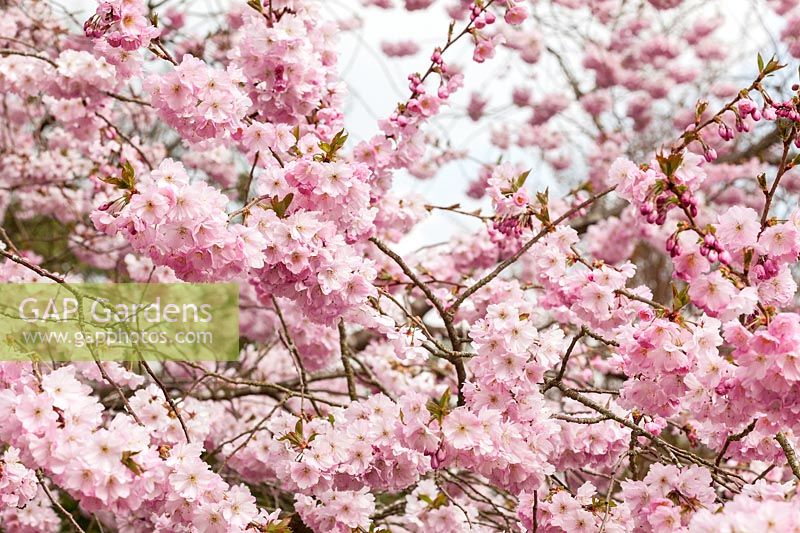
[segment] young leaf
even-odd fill
[[[514,184],[514,191],[518,190],[523,187],[531,171],[531,169],[529,169],[518,176]]]
[[[126,161],[123,166],[122,171],[122,179],[124,184],[123,188],[130,190],[133,190],[135,187],[135,171],[130,161]]]

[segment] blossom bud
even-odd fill
[[[748,99],[741,99],[737,104],[738,109],[741,116],[744,117],[749,115],[758,108],[752,100]]]
[[[528,13],[525,7],[521,5],[515,5],[508,10],[505,15],[504,19],[508,24],[513,25],[517,25],[521,24],[527,19]]]

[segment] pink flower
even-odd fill
[[[522,208],[527,206],[530,200],[527,190],[523,189],[520,189],[514,193],[512,197],[512,200],[515,206],[519,208]]]
[[[153,225],[157,223],[166,215],[173,205],[173,200],[163,194],[157,188],[148,188],[147,190],[139,194],[133,196],[129,205],[129,210],[146,224]]]
[[[456,449],[468,449],[472,447],[480,440],[483,429],[481,424],[477,417],[468,410],[462,407],[454,410],[445,417],[442,427],[443,434],[446,442]]]
[[[36,434],[40,434],[52,428],[58,417],[56,412],[54,411],[52,402],[48,396],[44,394],[35,394],[28,390],[25,394],[21,396],[20,401],[15,410],[15,414],[26,430]]]
[[[724,248],[731,250],[754,246],[756,242],[760,228],[759,217],[755,210],[747,207],[733,206],[720,216],[716,228],[716,236]]]
[[[207,464],[196,457],[189,457],[176,466],[174,472],[169,475],[169,482],[176,492],[188,500],[195,500],[199,498],[203,491],[209,488],[214,475],[211,473]]]
[[[300,489],[307,489],[317,484],[320,477],[318,470],[309,464],[304,462],[297,462],[292,464],[291,469],[291,478]]]
[[[705,310],[714,317],[729,306],[737,292],[735,288],[731,282],[723,277],[719,271],[715,271],[694,281],[691,285],[689,291],[689,295],[694,303]]]

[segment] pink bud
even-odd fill
[[[527,19],[528,13],[525,7],[521,5],[515,5],[508,10],[505,15],[504,19],[508,24],[513,25],[518,25],[523,23]]]
[[[750,114],[757,109],[756,105],[752,100],[748,99],[742,99],[737,103],[737,107],[741,116],[746,116]]]

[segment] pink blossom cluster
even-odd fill
[[[285,10],[276,21],[251,10],[243,14],[242,25],[237,33],[235,45],[230,52],[231,65],[238,67],[245,84],[244,91],[251,100],[251,109],[261,121],[271,123],[300,124],[304,129],[316,127],[321,135],[333,134],[341,125],[340,109],[342,89],[335,75],[337,56],[334,46],[336,41],[337,29],[335,24],[324,20],[314,2],[292,1],[292,10]],[[315,116],[314,123],[307,124],[306,117]]]
[[[732,533],[740,529],[759,531],[772,529],[790,531],[796,527],[799,518],[796,503],[796,495],[791,492],[790,484],[769,483],[763,479],[747,486],[726,505],[720,509],[716,509],[712,506],[698,510],[693,516],[688,528],[691,533]]]
[[[246,82],[241,71],[231,66],[224,70],[212,69],[204,61],[186,54],[174,70],[162,76],[155,75],[146,79],[146,87],[151,95],[151,102],[158,111],[161,119],[177,130],[184,139],[191,143],[200,143],[204,141],[218,141],[234,133],[243,126],[243,120],[253,102],[242,92],[241,85]]]
[[[522,524],[527,529],[534,529],[534,521],[536,528],[548,533],[575,532],[586,533],[597,531],[602,528],[607,531],[620,533],[630,531],[633,523],[628,505],[624,503],[609,509],[598,504],[598,490],[591,482],[586,482],[576,489],[574,495],[569,491],[555,489],[548,494],[537,503],[533,494],[525,493],[521,496],[518,514]]]
[[[184,526],[204,530],[244,531],[251,523],[265,523],[267,516],[260,513],[248,489],[242,486],[230,486],[201,459],[202,445],[186,443],[177,420],[169,415],[170,411],[160,390],[154,386],[139,390],[130,399],[131,409],[140,415],[141,426],[127,414],[119,414],[108,420],[103,419],[103,406],[89,393],[90,387],[78,380],[73,367],[63,367],[40,377],[40,383],[18,363],[4,363],[0,408],[6,421],[2,429],[2,438],[21,451],[9,454],[8,475],[24,473],[16,463],[16,456],[44,471],[88,512],[114,509],[113,521],[119,528],[142,528],[145,523],[154,531],[171,531]],[[210,411],[190,402],[180,408],[187,415],[192,414],[187,429],[189,435],[201,441],[208,430]],[[26,497],[31,492],[22,482],[16,497]],[[35,478],[23,482],[35,483]]]
[[[368,529],[371,523],[370,516],[374,511],[375,507],[374,496],[368,492],[365,487],[358,491],[329,491],[316,497],[311,497],[300,494],[295,495],[295,505],[304,522],[317,531],[329,531],[333,533],[346,533],[356,529]]]
[[[434,451],[438,439],[426,426],[430,416],[425,406],[426,397],[415,395],[402,398],[398,405],[379,393],[365,401],[352,403],[345,409],[332,409],[327,416],[304,421],[288,414],[276,416],[266,426],[274,437],[266,435],[257,439],[257,446],[249,447],[236,457],[232,465],[248,479],[259,479],[266,471],[296,492],[320,498],[359,487],[378,489],[400,490],[414,484],[420,477],[431,469],[431,459],[425,455]],[[237,444],[231,442],[230,447],[235,448]],[[402,421],[399,413],[403,409]]]
[[[92,213],[92,219],[96,227],[108,235],[122,234],[135,250],[147,254],[156,265],[169,266],[181,279],[198,281],[232,279],[242,275],[252,268],[261,268],[264,264],[264,250],[266,242],[263,236],[250,227],[229,222],[226,210],[228,199],[216,189],[201,181],[191,182],[181,163],[167,159],[149,174],[138,179],[136,192],[129,197],[108,202]]]
[[[710,509],[716,500],[715,490],[711,487],[712,480],[710,472],[706,468],[695,466],[684,468],[656,463],[651,465],[647,474],[642,481],[622,481],[622,491],[637,525],[632,531],[651,531],[655,533],[679,531],[682,526],[687,526],[694,513],[701,509]]]
[[[293,299],[318,322],[332,324],[335,317],[357,307],[368,296],[375,295],[370,282],[377,275],[371,263],[357,256],[353,245],[369,236],[373,230],[374,209],[370,207],[369,172],[365,164],[336,161],[323,162],[314,160],[320,142],[311,133],[298,141],[298,146],[308,147],[308,155],[290,162],[284,167],[272,166],[258,179],[257,190],[261,197],[287,202],[286,211],[279,216],[274,209],[253,208],[246,220],[246,226],[264,238],[264,264],[252,279],[260,298],[267,299],[272,295]]]
[[[636,377],[626,382],[621,392],[622,405],[626,407],[636,406],[649,413],[664,417],[672,416],[681,405],[681,399],[690,393],[690,387],[716,386],[725,375],[727,364],[719,355],[719,347],[722,343],[719,320],[709,318],[697,327],[683,326],[662,318],[654,318],[630,327],[619,336],[619,354],[621,358],[622,368],[626,375]],[[715,368],[715,372],[703,372]]]
[[[781,313],[772,318],[769,325],[751,332],[737,322],[726,323],[723,335],[733,348],[732,357],[736,364],[735,373],[722,383],[719,393],[738,400],[745,413],[767,412],[774,423],[793,428],[798,428],[797,408],[795,400],[796,388],[798,384],[797,350],[800,345],[800,316],[793,313]]]
[[[160,35],[160,31],[148,17],[148,7],[145,2],[138,0],[121,0],[105,1],[99,0],[97,10],[84,24],[83,28],[86,36],[93,39],[103,38],[111,47],[120,48],[126,51],[133,51],[146,46]]]
[[[0,220],[0,281],[7,283],[141,282],[164,283],[233,281],[241,287],[238,361],[56,362],[2,339],[3,349],[31,360],[0,363],[0,529],[14,533],[78,530],[180,532],[462,532],[792,531],[796,526],[800,399],[800,304],[797,295],[800,106],[794,66],[775,77],[784,60],[755,57],[744,65],[726,28],[743,17],[720,0],[556,1],[532,4],[514,0],[365,0],[356,15],[310,0],[249,0],[201,15],[177,2],[101,1],[82,28],[54,6],[9,0],[0,21]],[[350,41],[399,57],[414,55],[418,46],[372,29],[377,7],[402,36],[438,15],[448,18],[420,68],[400,78],[406,94],[381,100],[387,115],[365,128],[358,108],[380,97],[351,72]],[[797,5],[771,0],[763,21],[785,56],[797,55]]]
[[[38,481],[34,472],[26,467],[20,460],[20,450],[10,446],[2,455],[0,462],[0,499],[5,507],[23,507],[37,495]]]

